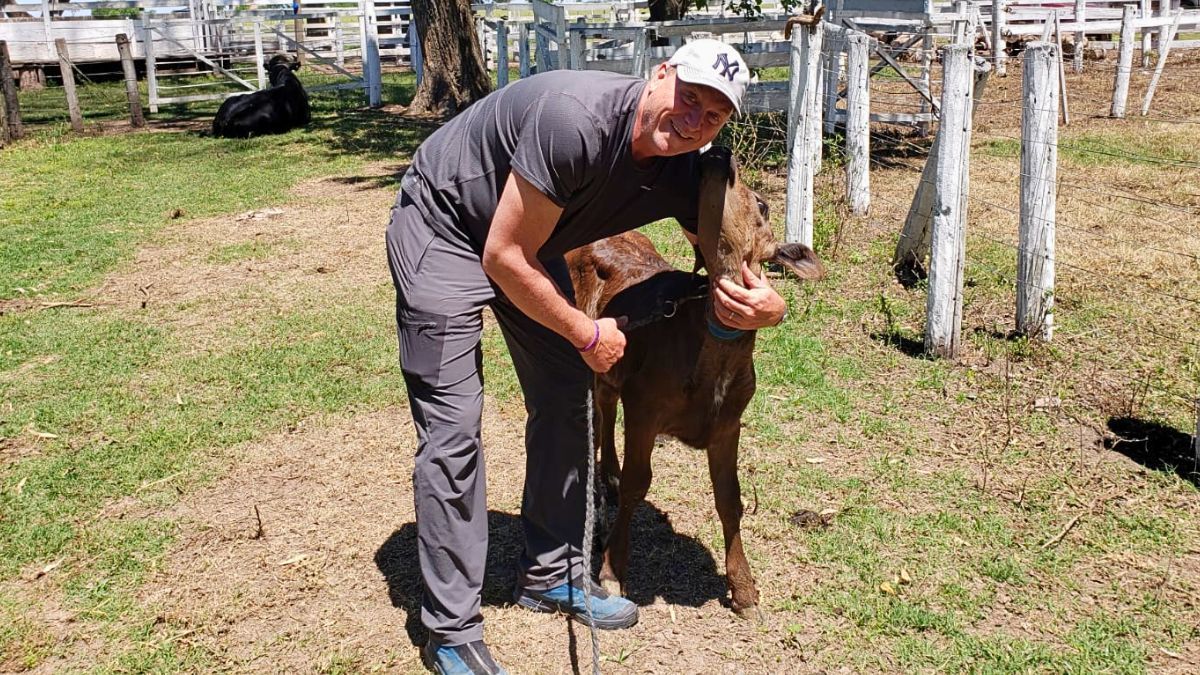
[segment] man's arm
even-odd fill
[[[526,315],[564,337],[580,350],[596,341],[581,357],[595,372],[606,372],[623,354],[626,339],[614,319],[606,318],[595,322],[571,304],[560,291],[537,258],[537,253],[552,233],[563,210],[529,182],[513,171],[509,175],[499,201],[484,248],[482,262],[484,270],[499,286],[510,300]]]

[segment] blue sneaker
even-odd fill
[[[587,625],[593,625],[597,628],[608,630],[627,628],[638,622],[638,608],[634,603],[622,597],[611,595],[600,586],[593,583],[588,584],[591,592],[592,620],[588,620],[583,591],[578,580],[573,584],[565,583],[547,590],[531,590],[518,587],[514,595],[517,605],[538,612],[562,612]]]
[[[422,649],[422,660],[428,668],[439,675],[507,675],[507,671],[496,663],[484,642],[480,640],[461,645],[451,646],[436,646],[431,640]]]

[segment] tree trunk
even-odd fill
[[[421,83],[408,110],[410,114],[453,116],[491,91],[491,80],[484,66],[469,0],[412,0],[412,12],[419,33],[423,57],[423,74]]]

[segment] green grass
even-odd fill
[[[1178,165],[1195,169],[1200,167],[1200,148],[1179,143],[1170,133],[1143,133],[1133,134],[1117,131],[1093,131],[1089,132],[1065,134],[1058,140],[1059,161],[1066,161],[1080,168],[1099,167],[1113,167],[1131,165],[1169,168]],[[988,139],[982,143],[981,152],[988,156],[1006,158],[1019,158],[1020,140],[1016,138]]]

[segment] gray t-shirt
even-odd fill
[[[419,148],[401,188],[425,213],[436,230],[480,255],[501,193],[510,172],[514,170],[564,210],[554,230],[537,257],[547,261],[577,247],[670,216],[694,232],[698,205],[698,152],[658,158],[645,168],[634,164],[630,147],[636,107],[646,82],[639,78],[597,71],[553,71],[521,80],[480,100],[432,134]]]

